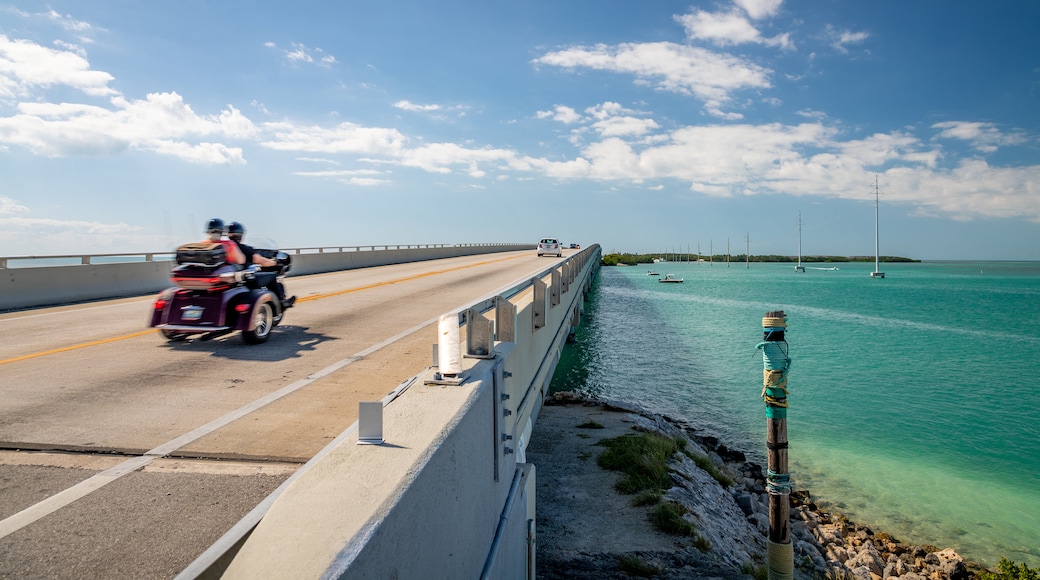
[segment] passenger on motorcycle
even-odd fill
[[[206,230],[207,238],[204,242],[219,243],[224,246],[226,261],[231,264],[242,265],[246,264],[246,257],[240,249],[238,245],[229,240],[224,238],[226,231],[224,221],[218,218],[209,219]]]
[[[231,222],[228,226],[228,236],[237,246],[241,251],[244,256],[246,265],[254,264],[264,267],[276,266],[277,262],[272,259],[264,257],[251,246],[246,244],[242,241],[245,231],[244,226],[237,222]],[[296,299],[295,295],[286,299],[284,284],[283,286],[276,278],[266,286],[278,297],[282,304],[283,310],[292,307]]]

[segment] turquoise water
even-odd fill
[[[684,284],[661,284],[642,266],[603,268],[589,298],[576,342],[567,347],[551,388],[638,402],[655,411],[686,419],[764,464],[765,418],[761,399],[762,359],[755,346],[762,339],[761,318],[770,310],[787,312],[791,368],[788,424],[794,487],[810,490],[820,504],[904,541],[955,548],[963,555],[994,566],[1001,556],[1040,567],[1040,263],[950,263],[883,264],[886,280],[869,279],[874,264],[838,264],[839,270],[795,273],[791,264],[656,264],[653,270],[685,278]]]

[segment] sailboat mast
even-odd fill
[[[802,266],[802,255],[801,236],[802,222],[800,212],[798,214],[798,262],[795,269],[796,272],[804,272],[805,270],[804,266]]]
[[[878,179],[875,175],[875,272],[879,271],[879,194]]]
[[[871,278],[883,278],[886,276],[879,269],[879,188],[877,175],[875,175],[875,271],[870,274]]]

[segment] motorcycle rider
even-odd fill
[[[246,264],[254,264],[264,267],[274,266],[278,263],[272,259],[264,257],[251,246],[241,242],[245,232],[244,226],[237,222],[231,222],[228,226],[228,238],[237,245],[244,257]],[[283,310],[292,307],[297,297],[293,296],[286,299],[284,286],[275,278],[266,286],[278,297],[282,304]]]
[[[217,218],[213,218],[208,221],[206,229],[207,239],[203,242],[218,243],[224,246],[226,261],[231,264],[242,265],[246,264],[246,257],[240,249],[238,245],[233,243],[229,239],[225,239],[226,229],[223,220]]]

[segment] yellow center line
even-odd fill
[[[137,337],[156,332],[156,329],[151,328],[147,330],[120,336],[114,337],[53,349],[46,351],[34,353],[8,359],[0,360],[0,365],[16,362],[20,361],[59,353],[114,342]]]
[[[304,302],[337,296],[355,292],[423,278],[434,275],[447,273],[518,258],[522,256],[511,256],[503,258],[495,259],[447,269],[427,272],[407,277],[334,292],[298,298],[297,302]],[[46,356],[138,337],[157,332],[153,327],[139,332],[82,343],[0,360],[0,365]]]

